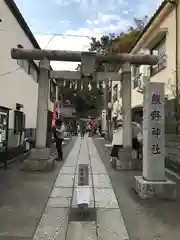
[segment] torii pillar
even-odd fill
[[[126,63],[122,65],[122,74],[121,72],[122,78],[122,97],[123,115],[123,148],[130,149],[132,149],[132,125],[131,106],[131,65],[128,63]]]
[[[23,162],[21,166],[21,170],[45,171],[49,171],[53,169],[55,165],[55,158],[51,157],[51,149],[46,146],[47,130],[47,122],[48,108],[49,86],[50,61],[45,59],[46,60],[41,60],[39,65],[40,69],[39,79],[38,94],[37,118],[36,129],[35,148],[32,148],[30,151],[29,157]]]
[[[129,63],[127,64],[152,65],[157,64],[158,60],[156,56],[145,55],[141,54],[133,55],[129,54],[105,55],[100,53],[82,52],[75,52],[44,50],[34,49],[36,50],[15,49],[11,49],[11,55],[13,59],[21,59],[38,60],[42,61],[45,59],[49,59],[49,61],[63,61],[80,62],[84,59],[86,63],[83,67],[84,77],[83,75],[84,80],[87,79],[91,79],[94,77],[97,79],[103,80],[109,78],[120,81],[121,77],[118,73],[99,72],[95,72],[94,68],[95,60],[100,62],[111,63],[121,63],[119,64]],[[36,143],[36,149],[32,150],[30,154],[31,159],[33,160],[28,166],[33,166],[34,170],[41,170],[53,168],[52,167],[54,163],[49,159],[46,158],[50,152],[46,147],[44,143],[44,140],[41,142],[46,133],[45,120],[43,120],[43,128],[40,124],[42,116],[45,118],[45,113],[47,113],[47,103],[48,99],[47,88],[47,81],[49,81],[49,77],[54,78],[80,79],[82,76],[82,72],[77,72],[67,71],[63,73],[63,71],[50,71],[45,67],[41,67],[40,72],[41,72],[39,82],[39,96],[43,96],[42,100],[38,99],[38,113],[37,128],[42,129],[43,133],[37,130]],[[125,150],[126,155],[125,159],[126,165],[131,163],[130,159],[132,155],[129,155],[128,147],[131,148],[130,138],[132,138],[130,125],[131,121],[131,115],[129,111],[131,107],[131,101],[130,97],[131,93],[131,85],[129,85],[131,80],[130,75],[128,71],[124,71],[122,75],[124,84],[125,84],[124,91],[124,97],[126,97],[127,103],[124,99],[126,118],[126,122],[124,125],[125,132],[128,134],[128,138],[126,139]],[[88,63],[87,58],[92,59],[87,66],[86,64]],[[40,111],[39,106],[42,106]],[[44,66],[43,64],[40,66]],[[128,81],[127,83],[124,81]]]

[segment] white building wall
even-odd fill
[[[122,99],[120,95],[121,83],[120,81],[112,81],[112,96],[111,101],[113,106],[112,111],[112,119],[114,116],[118,116],[117,117],[118,120],[123,118],[122,117],[122,116],[120,112],[122,104]],[[114,89],[113,89],[117,84],[118,86],[117,102],[116,100],[114,103],[113,99],[114,93]]]
[[[18,69],[19,67],[16,60],[11,59],[10,52],[11,48],[15,47],[19,44],[25,48],[32,49],[34,48],[32,44],[28,38],[12,13],[6,4],[3,0],[0,0],[0,17],[2,21],[0,24],[0,52],[1,56],[0,67],[0,105],[11,109],[10,114],[9,128],[14,128],[14,111],[16,107],[16,103],[23,104],[24,108],[23,110],[26,115],[26,128],[36,128],[37,108],[38,88],[38,84],[36,80],[32,76],[27,74],[23,69]],[[52,109],[52,104],[49,100],[49,103]]]
[[[170,13],[165,15],[162,19],[162,17],[159,16],[152,24],[149,29],[144,35],[144,36],[135,47],[132,51],[133,55],[134,54],[140,53],[142,49],[148,49],[148,45],[151,41],[156,39],[157,36],[161,29],[162,30],[167,31],[166,36],[166,47],[167,61],[167,65],[164,69],[157,73],[153,76],[150,76],[150,72],[146,71],[145,70],[144,75],[149,75],[149,81],[154,82],[161,82],[165,83],[165,95],[170,99],[174,98],[175,78],[176,66],[176,27],[175,29],[176,22],[176,18],[175,14],[176,14],[175,8],[172,9],[174,10],[170,11]],[[132,107],[135,107],[143,104],[143,95],[137,92],[137,89],[132,89]],[[142,66],[142,71],[148,67],[146,66]],[[179,13],[180,11],[180,4],[178,4]],[[170,85],[174,85],[174,88],[170,86]],[[159,19],[161,18],[161,22]],[[164,13],[160,14],[161,15]]]

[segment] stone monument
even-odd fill
[[[164,123],[165,125],[164,116],[164,103],[165,99],[164,94],[164,83],[154,82],[150,82],[145,87],[144,98],[143,121],[143,171],[142,176],[134,176],[134,187],[139,196],[144,199],[150,197],[157,196],[163,198],[172,199],[176,199],[176,183],[167,179],[165,173],[165,148],[164,144],[165,142]]]

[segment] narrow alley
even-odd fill
[[[19,171],[20,165],[18,160],[11,164],[6,172],[1,168],[1,180],[0,184],[1,198],[0,202],[1,206],[0,211],[0,240],[36,240],[54,240],[89,239],[94,240],[98,239],[107,240],[150,240],[159,239],[167,240],[171,239],[175,240],[179,240],[180,233],[179,229],[180,221],[179,215],[180,207],[180,201],[169,201],[157,199],[140,200],[132,189],[132,177],[142,173],[138,171],[116,171],[111,168],[109,151],[104,145],[108,142],[103,139],[85,137],[81,141],[81,137],[73,137],[64,148],[64,162],[56,162],[56,169],[52,172],[25,172]],[[80,219],[77,210],[78,167],[79,164],[89,164],[89,179],[90,197],[89,210],[90,214],[86,221]],[[167,175],[168,178],[177,182],[177,195],[180,196],[180,187],[179,180]]]
[[[120,239],[124,240],[129,239],[114,191],[109,177],[105,167],[97,151],[92,139],[86,137],[83,139],[77,139],[73,148],[69,154],[66,161],[60,171],[57,178],[43,215],[35,234],[34,239],[64,239],[68,240],[77,239],[90,239],[94,240],[99,239]],[[90,197],[90,202],[89,206],[91,213],[95,209],[94,213],[90,221],[83,221],[83,222],[75,220],[75,218],[71,220],[71,212],[75,208],[77,208],[77,192],[76,190],[78,186],[78,164],[86,164],[89,163],[89,175]]]

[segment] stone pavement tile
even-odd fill
[[[117,200],[114,192],[112,188],[103,188],[105,189],[100,188],[96,188],[94,189],[95,199],[95,207],[98,208],[110,208],[117,209],[119,208]]]
[[[32,238],[30,237],[23,237],[17,236],[19,237],[15,236],[16,237],[12,236],[0,236],[0,240],[32,240]]]
[[[95,188],[112,188],[111,182],[109,176],[106,174],[93,174],[93,183]]]
[[[33,240],[51,240],[49,239],[57,240],[62,239],[60,240],[65,240],[66,236],[66,232],[68,223],[68,208],[46,208],[46,209],[40,221],[40,223],[38,227],[34,236]]]
[[[87,149],[85,153],[80,151],[79,159],[78,160],[78,164],[89,164],[90,163],[89,158],[88,151]]]
[[[93,188],[90,188],[90,199],[89,208],[94,208],[95,206],[94,199]],[[74,191],[73,196],[72,207],[75,208],[77,207],[77,188],[75,188]]]
[[[98,209],[97,212],[97,217],[98,235],[99,239],[106,240],[129,240],[129,238],[124,222],[123,218],[121,214],[120,209]]]
[[[66,167],[68,166],[62,166],[61,171],[60,169],[60,174],[74,174],[76,170],[76,166],[72,166],[74,167],[70,166]]]
[[[76,158],[78,154],[80,149],[81,143],[77,138],[76,141],[71,151],[70,152],[66,161],[68,161],[69,158],[72,162],[74,162],[76,161]]]
[[[23,240],[27,239],[32,240],[35,230],[41,217],[54,184],[63,162],[57,162],[54,171],[45,173],[39,172],[26,172],[20,171],[20,165],[19,161],[15,161],[15,162],[9,165],[7,171],[3,169],[0,170],[0,190],[1,194],[0,203],[0,239],[4,240],[8,239],[17,240],[15,239]],[[73,147],[75,140],[74,138],[63,150],[65,159]]]
[[[94,222],[69,222],[68,230],[67,232],[67,236],[66,240],[97,240],[96,227],[96,223]]]
[[[59,174],[55,183],[55,187],[66,187],[64,188],[70,187],[70,189],[73,185],[74,179],[74,175],[72,174],[73,175],[69,174]]]
[[[95,164],[91,164],[93,174],[107,174],[106,168],[103,166],[103,163],[102,165],[97,163]]]
[[[55,188],[53,189],[51,194],[50,197],[52,198],[61,197],[65,197],[69,198],[72,197],[73,189],[74,188],[67,188],[61,187],[63,188]]]
[[[90,172],[89,177],[89,186],[92,187],[92,176]],[[78,185],[78,174],[76,174],[75,177],[75,187],[79,186]]]
[[[66,208],[70,207],[71,202],[71,198],[63,197],[57,197],[55,198],[49,198],[47,205],[47,207],[53,207],[57,208],[58,207],[62,207]]]
[[[63,165],[63,167],[76,167],[77,163],[77,158],[74,160],[72,160],[72,157],[71,159],[67,159]]]
[[[132,180],[133,176],[141,175],[140,171],[116,171],[112,169],[109,163],[110,155],[108,151],[104,146],[104,141],[100,142],[98,139],[93,139],[95,144],[102,159],[106,167],[112,183],[124,220],[129,236],[130,240],[171,240],[180,240],[180,219],[179,215],[180,209],[180,201],[168,201],[157,199],[140,200],[139,198],[132,189]],[[167,177],[172,180],[177,182],[178,189],[178,193],[180,190],[180,181],[169,175]]]

